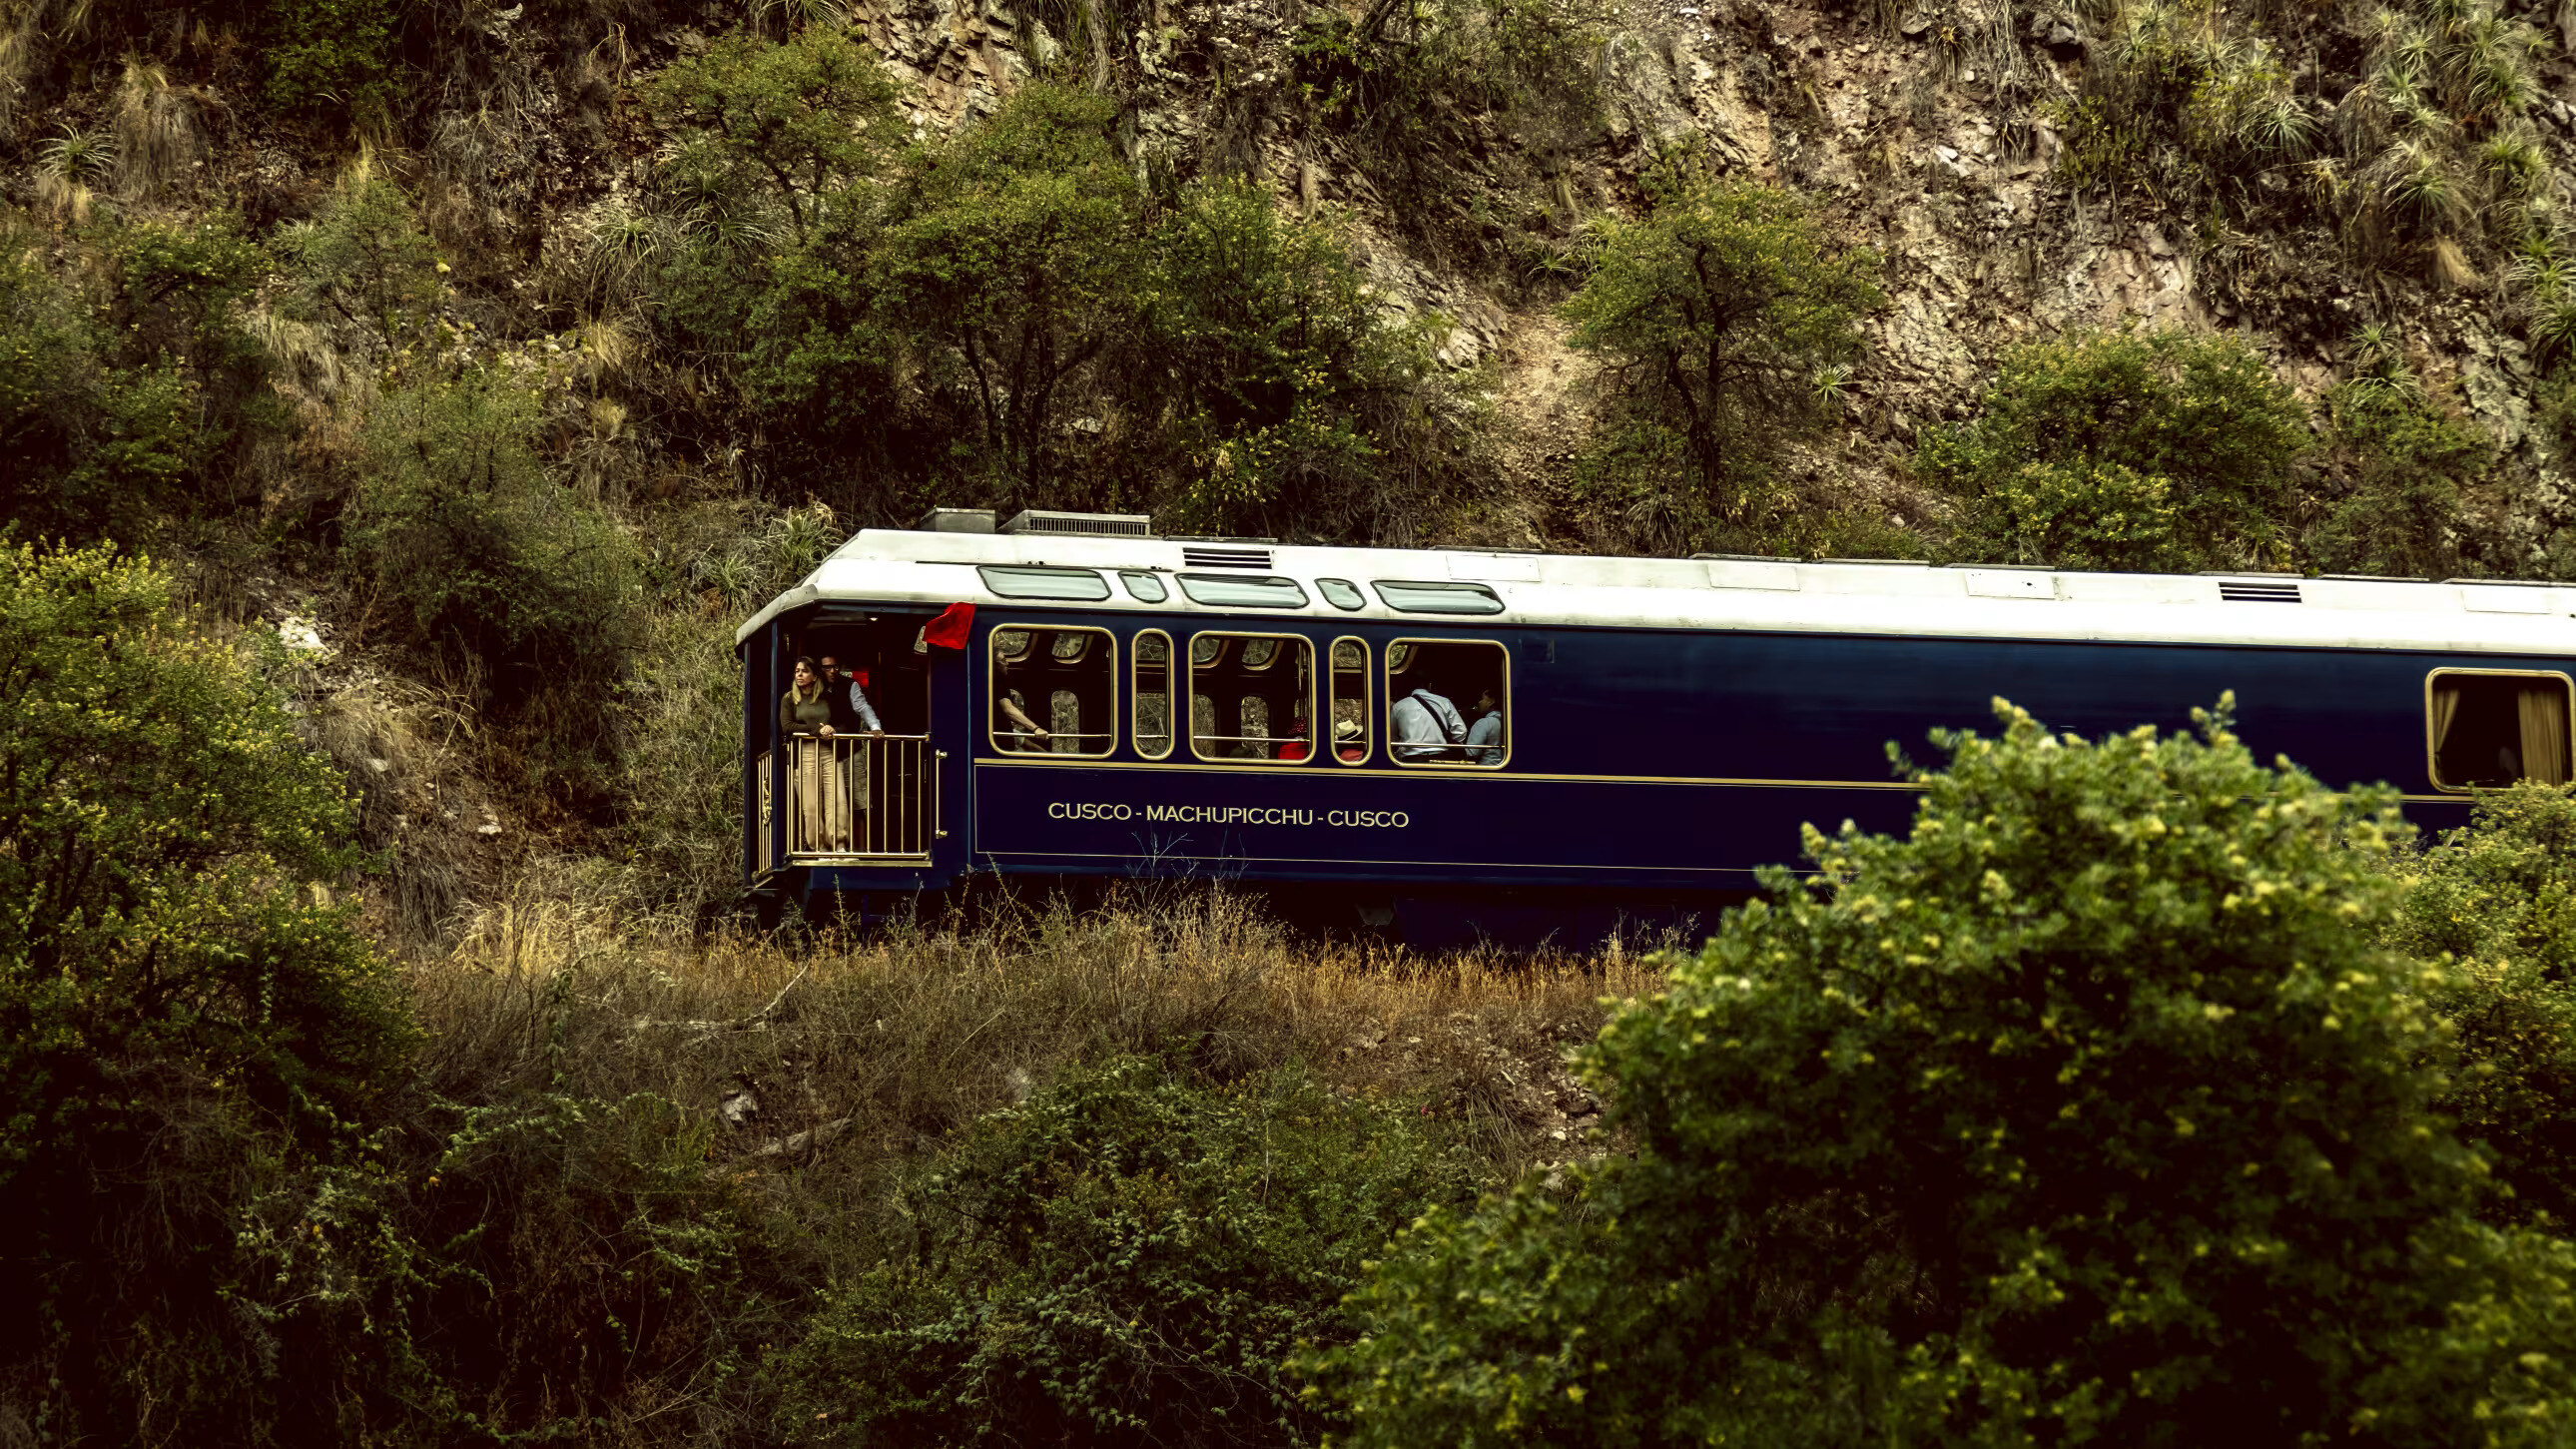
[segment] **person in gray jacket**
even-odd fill
[[[1395,700],[1389,710],[1390,752],[1396,760],[1412,764],[1456,760],[1455,748],[1466,742],[1469,729],[1452,702],[1428,683]]]
[[[1479,691],[1473,713],[1476,717],[1469,727],[1465,741],[1465,758],[1469,764],[1496,766],[1502,763],[1506,754],[1502,711],[1492,688],[1483,686]]]

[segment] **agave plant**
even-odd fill
[[[1838,416],[1854,390],[1854,369],[1846,364],[1831,364],[1816,368],[1811,375],[1810,384],[1813,400],[1819,410],[1829,416]]]
[[[62,181],[96,185],[107,179],[115,164],[114,140],[106,130],[81,131],[66,124],[61,135],[39,144],[38,165],[41,172]]]
[[[115,164],[114,141],[103,131],[82,132],[67,126],[61,135],[39,145],[35,181],[38,200],[44,209],[77,225],[88,221],[95,186],[103,184]]]
[[[2420,382],[2406,360],[2400,335],[2383,323],[2366,323],[2356,328],[2350,341],[2351,371],[2346,383],[2356,391],[2412,394],[2420,390]]]
[[[2563,257],[2553,255],[2543,258],[2526,254],[2518,256],[2506,269],[2505,276],[2510,286],[2535,304],[2551,302],[2569,290],[2570,283],[2576,283],[2576,264]]]
[[[767,556],[768,576],[780,586],[805,576],[823,561],[845,536],[827,505],[817,502],[801,507],[787,509],[774,516],[762,530],[756,547]]]
[[[2570,220],[2563,204],[2553,190],[2544,185],[2535,188],[2510,206],[2508,218],[2513,250],[2518,257],[2540,260],[2554,259],[2566,253],[2570,234]]]
[[[2421,139],[2406,139],[2391,144],[2362,177],[2363,192],[2374,210],[2397,221],[2435,229],[2456,220],[2465,208],[2460,185],[2440,150]]]
[[[2532,195],[2541,188],[2548,175],[2547,159],[2536,142],[2527,132],[2507,131],[2493,136],[2479,148],[2476,157],[2478,168],[2492,194],[2501,199],[2516,202]]]
[[[2576,350],[2576,294],[2562,294],[2535,305],[2527,325],[2533,348],[2540,361],[2549,362]]]
[[[839,27],[848,24],[849,8],[840,0],[754,0],[753,13],[755,28],[763,30],[774,20],[790,31],[814,27]]]
[[[2490,120],[2523,112],[2533,98],[2535,87],[2530,60],[2541,39],[2530,25],[2484,12],[2460,27],[2456,44],[2446,53],[2443,72],[2454,110],[2464,117]]]
[[[2238,122],[2237,133],[2239,144],[2256,153],[2286,160],[2299,160],[2309,153],[2319,125],[2294,94],[2277,93],[2246,107]]]
[[[696,566],[697,584],[703,590],[714,590],[728,608],[738,611],[753,607],[766,583],[761,571],[751,560],[736,551],[705,556]]]
[[[592,285],[616,292],[650,270],[667,249],[671,229],[661,218],[613,199],[594,209],[582,242],[582,265]]]
[[[2437,74],[2440,50],[2433,36],[2423,28],[2393,15],[2387,18],[2379,36],[2380,67],[2387,75],[2403,82],[2411,89],[2420,89]]]

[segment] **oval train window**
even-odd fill
[[[1253,577],[1198,574],[1181,574],[1176,577],[1183,593],[1194,603],[1216,607],[1303,608],[1308,602],[1302,587],[1292,579],[1281,577]]]
[[[1476,582],[1372,581],[1380,598],[1390,609],[1423,614],[1486,615],[1502,613],[1506,607],[1490,587]]]
[[[1012,598],[1082,601],[1102,601],[1110,598],[1110,589],[1105,579],[1095,570],[1030,566],[979,566],[978,571],[986,587],[998,596]]]
[[[1335,607],[1347,611],[1354,611],[1364,608],[1366,603],[1365,597],[1351,581],[1335,578],[1317,578],[1316,583],[1317,587],[1327,601]]]

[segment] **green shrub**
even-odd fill
[[[683,144],[668,164],[683,186],[710,198],[758,193],[785,212],[797,239],[803,242],[835,196],[873,174],[908,142],[896,104],[896,87],[872,51],[836,27],[807,26],[782,43],[739,33],[724,37],[699,55],[679,59],[652,82],[646,100],[659,120],[679,130]]]
[[[2454,410],[2443,406],[2408,375],[2395,379],[2369,375],[2336,388],[2328,397],[2335,462],[2343,476],[2344,492],[2304,540],[2307,553],[2326,571],[2443,578],[2460,574],[2471,553],[2464,492],[2476,484],[2495,458],[2495,446]]]
[[[1169,417],[1162,444],[1185,455],[1165,463],[1181,480],[1175,517],[1213,531],[1272,535],[1377,536],[1414,501],[1406,482],[1406,444],[1425,429],[1406,409],[1426,392],[1432,365],[1418,326],[1390,323],[1338,235],[1325,223],[1284,219],[1269,194],[1246,184],[1218,181],[1185,188],[1153,230],[1149,310],[1122,371],[1125,409],[1140,422]]]
[[[444,292],[437,247],[421,227],[410,200],[395,183],[360,166],[348,175],[308,220],[280,228],[273,242],[290,286],[281,308],[298,320],[347,332],[372,348],[386,349],[427,324]]]
[[[1970,560],[2094,565],[2124,558],[2165,567],[2265,565],[2278,562],[2287,549],[2278,523],[2288,503],[2291,465],[2306,446],[2305,411],[2264,360],[2240,340],[2129,326],[2030,344],[2008,353],[1972,421],[1927,430],[1918,444],[1915,469],[1925,480],[1967,501],[1957,548]],[[2118,523],[2089,523],[2080,515],[2097,501],[2122,512]]]
[[[1321,1420],[1283,1381],[1282,1364],[1298,1343],[1346,1337],[1340,1302],[1386,1239],[1427,1205],[1460,1202],[1473,1190],[1466,1159],[1439,1143],[1408,1104],[1339,1095],[1298,1069],[1272,1070],[1217,1088],[1194,1087],[1157,1060],[1124,1057],[1083,1073],[983,1121],[904,1190],[902,1206],[917,1235],[906,1250],[830,1295],[801,1344],[780,1363],[791,1420],[814,1438],[846,1443],[1310,1443]]]
[[[1160,509],[1184,525],[1225,531],[1407,537],[1441,481],[1459,471],[1457,408],[1434,374],[1427,340],[1439,320],[1390,321],[1329,223],[1286,219],[1261,189],[1223,181],[1143,187],[1115,139],[1117,104],[1094,93],[1039,83],[938,146],[897,149],[899,127],[866,52],[809,33],[785,46],[739,38],[657,82],[652,103],[677,140],[651,208],[605,222],[603,234],[646,233],[660,324],[677,347],[728,371],[770,436],[771,496],[810,491],[869,523],[899,519],[923,502]],[[854,459],[873,480],[864,490],[850,482]],[[751,137],[781,135],[775,156]],[[832,80],[843,67],[873,82]]]
[[[2475,1222],[2486,1169],[2439,1115],[2441,1025],[2418,993],[2449,978],[2374,944],[2398,893],[2373,862],[2404,835],[2392,790],[2334,794],[2294,768],[2264,769],[2216,717],[2197,738],[2145,730],[2085,743],[2004,707],[2001,738],[1949,733],[1909,838],[1809,833],[1816,878],[1769,872],[1770,900],[1743,908],[1663,992],[1617,1015],[1586,1060],[1638,1151],[1589,1175],[1576,1211],[1529,1187],[1466,1218],[1435,1214],[1409,1234],[1357,1300],[1368,1336],[1320,1365],[1368,1444],[2453,1442],[2472,1421],[2490,1443],[2549,1443],[2573,1396],[2558,1365],[2576,1342],[2576,1248]]]
[[[2118,463],[2074,464],[2032,462],[1995,486],[1981,499],[1980,520],[2007,552],[1994,561],[2098,570],[2133,571],[2181,570],[2191,559],[2178,538],[2172,485],[2164,477],[2145,477]]]
[[[2478,797],[2471,827],[2449,833],[2429,851],[2399,859],[2397,873],[2407,890],[2383,935],[2390,947],[2424,959],[2448,954],[2462,970],[2429,997],[2434,1007],[2458,1026],[2459,1056],[2444,1103],[2464,1138],[2483,1143],[2495,1156],[2497,1179],[2511,1192],[2489,1208],[2502,1221],[2549,1220],[2562,1232],[2576,1222],[2576,799],[2565,789],[2527,784]]]
[[[1595,455],[1616,461],[1590,470],[1595,480],[1617,483],[1626,496],[1604,498],[1612,507],[1647,502],[1671,513],[1683,538],[1702,537],[1714,526],[1757,520],[1772,449],[1832,416],[1832,400],[1860,348],[1859,317],[1880,304],[1872,253],[1837,249],[1796,197],[1753,183],[1674,184],[1643,222],[1598,222],[1598,254],[1594,272],[1564,308],[1574,323],[1573,344],[1604,356],[1614,394],[1611,417]]]
[[[385,120],[401,94],[394,49],[398,10],[392,0],[268,0],[265,92],[269,101],[287,113],[311,119],[374,122]]]
[[[84,259],[101,283],[86,288],[46,271],[31,249],[0,248],[0,447],[12,464],[0,470],[0,500],[11,518],[55,536],[143,538],[201,502],[219,498],[227,458],[244,434],[265,425],[274,411],[265,395],[261,354],[240,329],[236,305],[258,281],[264,259],[229,217],[187,225],[148,223],[93,228],[81,238]]]
[[[1144,253],[1137,223],[1140,197],[1133,173],[1111,142],[1118,107],[1105,97],[1042,83],[1022,88],[985,124],[962,132],[907,180],[889,203],[889,219],[869,258],[868,279],[881,313],[910,333],[914,357],[932,387],[952,390],[980,425],[982,458],[1009,500],[1039,497],[1065,444],[1058,436],[1063,401],[1138,323]]]
[[[309,1413],[259,1403],[278,1381],[239,1312],[270,1299],[231,1251],[243,1202],[287,1176],[348,1153],[359,1120],[409,1049],[408,1025],[388,969],[357,932],[353,909],[323,903],[356,865],[346,788],[327,763],[300,743],[283,701],[231,650],[193,632],[171,609],[172,578],[135,557],[14,546],[0,553],[0,807],[0,1067],[0,1219],[10,1223],[11,1250],[0,1258],[0,1297],[17,1307],[0,1326],[0,1371],[20,1389],[37,1366],[30,1409],[65,1436],[136,1441],[159,1414],[194,1423],[207,1437],[247,1443],[261,1415]],[[289,1365],[303,1391],[324,1392]]]
[[[391,605],[396,634],[437,673],[502,718],[533,732],[519,772],[548,793],[579,798],[604,789],[614,720],[611,691],[634,645],[641,603],[637,545],[619,524],[548,477],[533,448],[539,398],[515,379],[473,371],[383,392],[363,429],[364,476],[345,528],[350,559]]]

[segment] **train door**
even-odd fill
[[[795,666],[811,663],[781,699],[780,744],[785,757],[776,775],[788,863],[927,861],[939,832],[938,755],[932,745],[931,675],[928,655],[915,647],[919,623],[909,619],[870,619],[857,622],[820,621],[797,633],[790,654]]]

